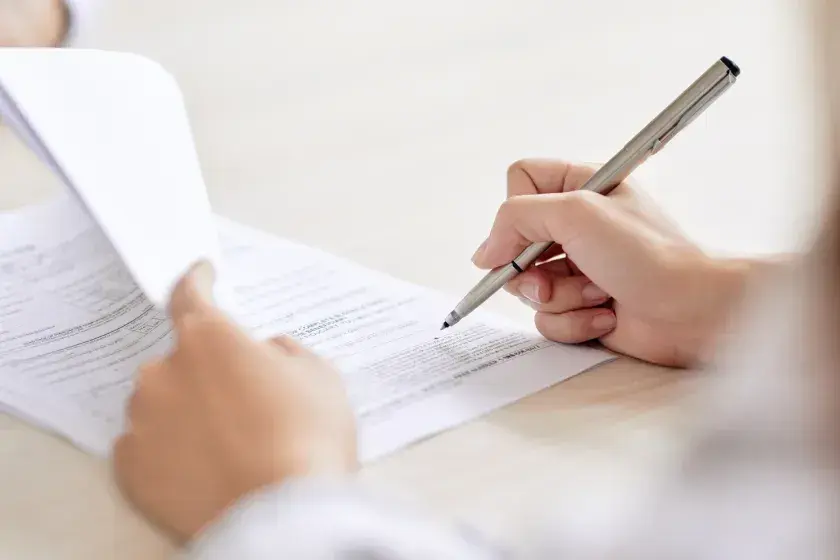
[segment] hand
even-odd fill
[[[538,264],[511,281],[507,289],[536,310],[535,323],[541,334],[555,341],[573,343],[599,339],[607,348],[648,361],[671,366],[687,366],[696,361],[713,338],[730,305],[739,297],[749,268],[745,262],[710,259],[684,236],[653,204],[626,183],[617,187],[608,197],[579,189],[595,170],[558,161],[532,160],[515,163],[508,171],[508,198],[499,211],[488,240],[478,249],[473,262],[486,270],[507,264],[532,242],[553,240],[556,244]],[[565,252],[567,259],[551,259]]]
[[[293,477],[344,475],[356,467],[355,423],[340,376],[326,363],[286,337],[269,342],[257,342],[230,321],[210,301],[212,271],[203,264],[186,277],[175,290],[170,304],[177,344],[170,356],[141,368],[128,409],[128,430],[117,443],[113,454],[116,479],[127,498],[148,518],[179,539],[190,539],[236,501],[255,490]]]
[[[0,47],[50,47],[59,45],[66,35],[68,23],[68,13],[63,0],[0,0]]]

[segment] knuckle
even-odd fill
[[[587,303],[584,297],[583,287],[590,282],[586,277],[569,277],[556,280],[552,288],[552,302],[559,307],[568,310],[584,307]]]
[[[579,232],[584,228],[591,225],[599,220],[599,216],[603,210],[603,204],[605,197],[591,191],[573,191],[559,196],[554,200],[555,208],[555,215],[559,222],[563,223],[567,232]]]
[[[509,165],[507,171],[507,175],[509,179],[517,177],[521,175],[528,164],[529,160],[527,159],[519,159]]]
[[[535,326],[540,333],[547,338],[558,342],[571,343],[578,342],[586,339],[586,326],[579,316],[574,313],[569,313],[555,314],[543,312],[538,312],[535,317]]]
[[[506,200],[501,203],[497,211],[496,218],[497,223],[504,220],[518,204],[518,197],[514,197]]]
[[[567,193],[557,199],[559,205],[565,207],[568,211],[581,214],[591,213],[600,207],[602,196],[594,192],[587,190],[578,190]]]
[[[541,202],[542,198],[538,195],[522,195],[512,197],[504,201],[500,206],[497,212],[495,226],[508,226],[512,224],[516,221],[516,217],[526,208],[535,203]]]
[[[517,203],[517,198],[515,197],[506,200],[498,207],[492,228],[491,234],[498,231],[498,230],[507,228],[511,220],[513,209]]]
[[[220,318],[215,315],[201,314],[193,314],[183,318],[178,332],[177,343],[179,349],[188,350],[196,346],[204,346],[215,337],[224,326],[224,322]]]

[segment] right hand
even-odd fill
[[[511,165],[508,174],[508,200],[501,206],[489,237],[474,256],[475,265],[486,270],[507,264],[532,242],[551,241],[556,243],[538,264],[512,280],[506,288],[536,310],[535,324],[545,337],[560,342],[575,343],[598,339],[610,349],[651,362],[671,366],[687,366],[697,361],[715,334],[733,301],[739,297],[749,267],[744,263],[711,259],[692,243],[646,197],[623,182],[608,197],[579,189],[594,172],[593,168],[558,161],[526,160]],[[549,259],[565,252],[567,259]]]

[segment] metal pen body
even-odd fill
[[[741,70],[725,56],[714,64],[594,174],[581,188],[606,195],[628,177],[646,159],[660,150],[733,84]],[[444,321],[443,328],[453,326],[481,305],[509,281],[532,265],[553,243],[549,241],[535,243],[529,246],[509,264],[489,272],[456,306]]]

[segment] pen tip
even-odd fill
[[[445,321],[442,326],[440,330],[444,330],[450,327],[450,325],[449,323]]]

